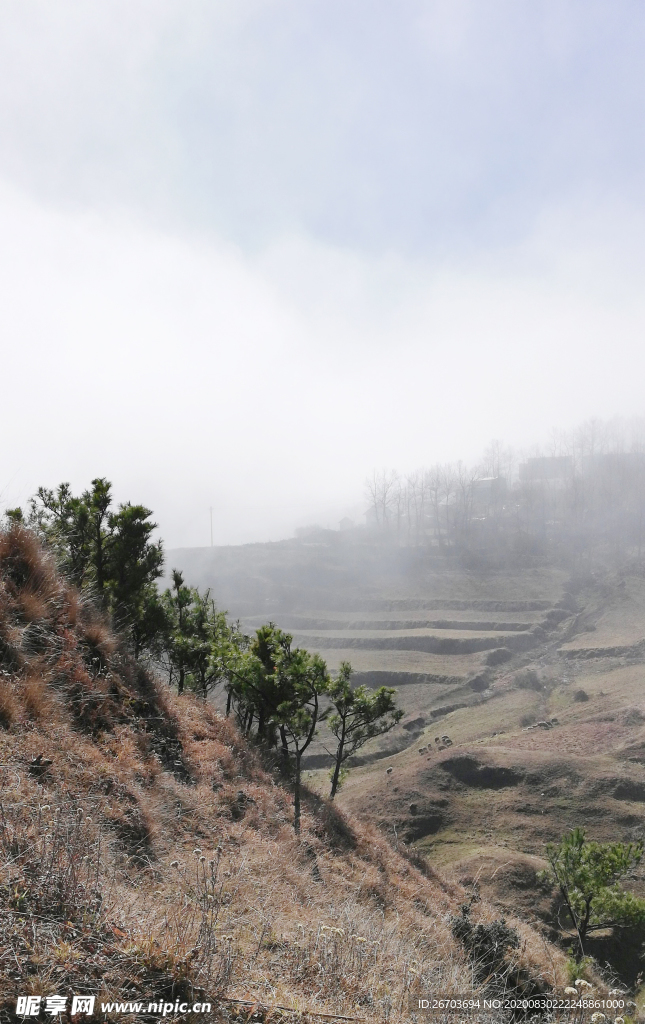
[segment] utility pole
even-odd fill
[[[210,510],[210,543],[211,549],[213,546],[213,524],[212,517],[213,509],[211,505]]]

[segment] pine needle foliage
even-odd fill
[[[548,844],[547,855],[550,866],[541,876],[550,880],[558,887],[565,907],[576,931],[580,957],[585,955],[584,944],[589,932],[609,928],[645,928],[645,901],[624,890],[620,882],[641,862],[644,850],[643,841],[627,843],[599,843],[587,839],[584,829],[577,827],[563,837],[559,844]]]

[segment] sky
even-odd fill
[[[375,470],[396,467],[402,474],[440,461],[476,460],[494,437],[521,449],[590,417],[641,416],[645,413],[645,117],[645,7],[640,0],[65,0],[0,0],[0,509],[24,503],[37,487],[68,481],[79,492],[97,475],[112,480],[116,499],[150,506],[167,547],[209,545],[226,544],[280,539],[312,521],[331,526],[364,508],[364,481]]]

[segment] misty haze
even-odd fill
[[[645,149],[643,138],[645,11],[635,0],[519,4],[504,0],[349,0],[112,0],[0,0],[0,426],[0,1021],[367,1021],[630,1023],[645,1019],[645,295]]]

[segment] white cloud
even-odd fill
[[[643,414],[645,304],[639,285],[644,257],[638,212],[618,206],[552,210],[521,246],[443,265],[391,255],[370,257],[291,234],[252,256],[222,240],[197,240],[143,227],[130,219],[64,212],[5,185],[0,191],[0,270],[4,296],[0,316],[3,355],[2,454],[0,489],[4,503],[22,501],[39,485],[69,479],[78,490],[97,474],[113,479],[119,500],[145,501],[154,509],[169,545],[208,543],[208,507],[213,504],[216,542],[234,542],[283,536],[303,521],[335,521],[347,505],[360,501],[364,477],[376,466],[396,466],[405,471],[436,460],[475,457],[493,435],[521,445],[540,438],[553,425],[567,425],[591,415]]]

